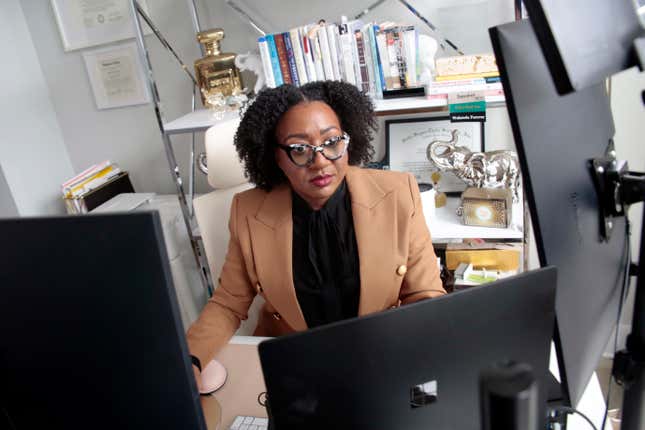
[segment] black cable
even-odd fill
[[[589,418],[584,414],[578,410],[574,408],[565,406],[557,406],[550,409],[557,412],[564,412],[568,414],[576,414],[580,415],[583,419],[585,419],[594,430],[598,430],[597,428]]]
[[[631,264],[631,231],[629,219],[625,215],[625,253],[626,257],[625,262],[625,267],[623,277],[623,281],[621,289],[621,296],[617,316],[614,341],[613,355],[615,356],[618,349],[618,341],[620,324],[621,316],[622,318],[623,305],[626,300],[629,293],[630,278],[629,273],[629,268]],[[611,392],[613,379],[613,363],[610,372],[607,391],[606,401],[606,405],[601,428],[604,430],[609,410],[609,406],[611,398]]]

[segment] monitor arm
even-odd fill
[[[645,428],[645,231],[645,212],[644,210],[641,231],[640,253],[638,266],[630,262],[629,275],[637,277],[632,329],[627,339],[627,348],[615,354],[612,374],[617,382],[624,386],[624,395],[621,428],[628,430],[640,430]],[[613,218],[626,215],[626,207],[632,204],[645,201],[645,173],[629,171],[626,162],[617,162],[613,141],[610,142],[604,157],[589,160],[589,166],[598,198],[601,240],[606,241],[610,240],[614,224]],[[645,104],[645,92],[643,98]]]
[[[614,225],[613,218],[625,216],[625,206],[645,201],[645,173],[628,171],[628,166],[626,162],[617,160],[613,140],[610,140],[605,156],[589,160],[588,165],[598,197],[600,224],[600,239],[606,242],[610,240]]]

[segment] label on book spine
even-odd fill
[[[289,64],[285,45],[283,35],[281,34],[275,34],[274,36],[277,52],[280,68],[284,82],[284,83],[289,84],[293,83],[289,68]]]
[[[286,32],[282,34],[284,40],[287,57],[291,77],[294,85],[298,86],[300,85],[294,52],[291,41],[290,34]]]

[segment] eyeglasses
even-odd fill
[[[339,136],[332,137],[324,141],[321,145],[317,146],[308,144],[293,144],[287,145],[281,144],[277,144],[279,148],[285,151],[292,162],[299,167],[307,167],[313,163],[316,153],[320,152],[327,160],[334,161],[342,157],[345,153],[349,144],[350,138],[346,132]]]

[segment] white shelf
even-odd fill
[[[223,114],[216,114],[208,109],[198,109],[170,122],[164,124],[165,133],[169,135],[185,133],[202,132],[221,121],[231,119],[238,115],[238,111],[230,111]],[[418,112],[447,111],[447,101],[439,99],[428,99],[424,97],[410,97],[406,98],[386,99],[374,99],[375,113],[378,115],[410,113]],[[504,106],[504,103],[495,99],[488,103],[488,107]]]
[[[523,240],[523,209],[520,195],[520,203],[513,204],[512,223],[510,227],[505,229],[497,228],[468,226],[464,225],[456,214],[456,210],[460,204],[460,199],[456,197],[448,197],[446,206],[435,209],[435,215],[433,218],[430,214],[426,214],[426,222],[430,231],[433,242],[451,242],[456,239],[475,238],[501,240],[506,239]]]
[[[206,131],[207,129],[221,121],[231,119],[238,116],[238,111],[230,111],[223,114],[215,113],[209,109],[198,109],[172,121],[164,124],[164,130],[167,135],[176,134],[197,132]]]

